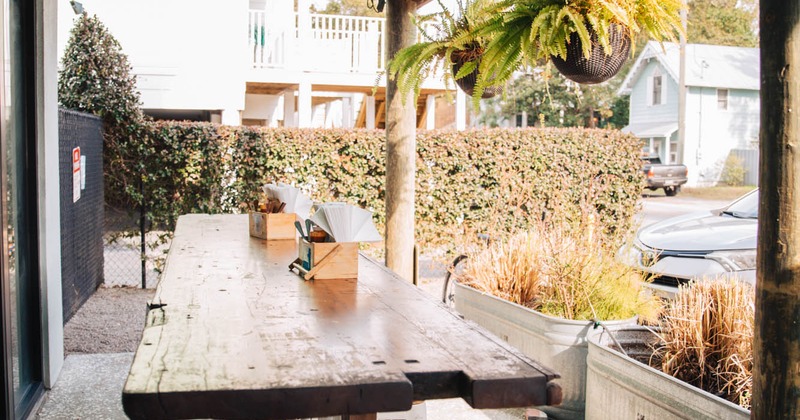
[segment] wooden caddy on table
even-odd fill
[[[296,268],[305,280],[316,279],[358,279],[358,242],[309,242],[301,237],[298,247],[299,257],[290,265],[290,269]]]
[[[296,213],[275,213],[249,212],[249,232],[250,236],[268,240],[278,240],[295,239],[296,233],[294,224],[296,217]]]

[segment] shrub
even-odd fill
[[[637,270],[620,262],[616,257],[616,248],[612,248],[603,236],[599,226],[590,213],[584,222],[574,226],[561,222],[554,223],[540,222],[531,229],[516,235],[505,241],[497,242],[485,250],[470,256],[463,273],[459,275],[459,281],[476,289],[533,309],[548,315],[575,320],[611,320],[626,319],[636,315],[648,323],[656,320],[660,306],[658,298],[642,291],[643,279]]]
[[[733,280],[715,280],[693,283],[687,287],[681,287],[674,301],[669,304],[662,322],[662,331],[665,344],[659,351],[662,361],[662,370],[666,373],[709,392],[749,409],[752,383],[754,316],[754,293],[752,285]]]
[[[107,203],[113,203],[123,208],[138,204],[140,199],[138,189],[141,170],[140,161],[145,154],[142,141],[146,133],[145,117],[140,108],[140,101],[135,76],[131,75],[131,67],[119,44],[95,15],[90,17],[84,12],[77,20],[72,30],[62,60],[62,69],[59,74],[58,85],[58,100],[63,107],[96,115],[103,119],[104,127],[104,194]]]
[[[603,230],[608,233],[628,232],[642,186],[636,138],[613,131],[576,129],[495,130],[418,132],[416,217],[418,241],[424,246],[453,246],[459,237],[474,238],[477,231],[497,236],[525,228],[541,218],[577,221],[587,206],[596,211]],[[345,201],[373,211],[380,232],[384,224],[385,133],[381,131],[330,129],[279,129],[220,126],[208,123],[157,122],[152,124],[144,150],[148,210],[155,220],[169,227],[180,214],[195,212],[213,213],[242,211],[258,194],[259,186],[268,181],[281,181],[297,185],[317,201]]]
[[[746,174],[746,170],[743,159],[733,154],[730,154],[725,161],[720,177],[720,181],[729,186],[743,186],[744,184]]]

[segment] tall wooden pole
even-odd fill
[[[413,93],[403,98],[398,94],[396,83],[387,79],[386,104],[386,134],[387,138],[386,151],[386,193],[385,197],[387,221],[386,226],[386,265],[407,280],[413,281],[413,264],[415,233],[414,212],[416,157],[416,113]],[[399,50],[416,42],[416,30],[411,17],[416,10],[416,2],[409,0],[390,0],[386,6],[387,58],[391,58]]]
[[[752,419],[800,419],[800,142],[800,32],[800,0],[760,0],[761,101],[760,156],[760,195],[757,270]]]
[[[686,133],[686,56],[686,45],[687,41],[686,37],[688,16],[687,18],[687,10],[688,6],[685,0],[683,6],[680,11],[681,25],[684,31],[680,34],[679,45],[679,97],[678,101],[679,107],[678,120],[678,150],[675,151],[679,160],[674,163],[685,164],[689,161],[684,157]],[[666,145],[669,145],[669,139],[666,139]],[[667,162],[670,163],[669,158],[667,154]]]

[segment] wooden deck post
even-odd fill
[[[800,211],[800,132],[800,39],[799,35],[800,3],[796,0],[760,0],[761,100],[760,151],[760,191],[754,357],[752,419],[800,419]]]
[[[386,225],[386,265],[406,280],[411,281],[413,277],[413,260],[415,236],[414,212],[416,157],[416,113],[413,92],[403,98],[397,93],[397,85],[391,80],[387,80],[386,103],[386,147],[386,192],[385,196],[387,220]],[[386,3],[387,58],[392,58],[397,51],[416,42],[416,29],[412,21],[412,14],[416,12],[416,3],[411,0],[394,0]]]

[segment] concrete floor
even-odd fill
[[[114,354],[75,354],[67,357],[62,371],[54,387],[47,394],[38,414],[38,419],[49,420],[98,419],[108,420],[127,419],[122,409],[121,392],[133,358],[133,353],[118,353]]]

